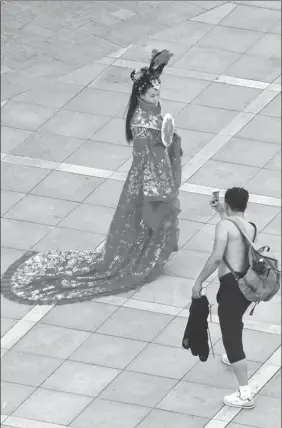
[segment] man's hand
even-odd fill
[[[210,204],[212,208],[222,216],[225,214],[225,209],[223,205],[219,202],[215,202],[215,203],[211,201]]]
[[[202,296],[202,294],[201,294],[203,286],[202,283],[197,280],[196,280],[195,284],[192,289],[192,297],[196,299],[201,298]]]
[[[215,202],[211,201],[210,204],[212,208],[216,211],[220,213],[223,212],[225,212],[225,208],[224,208],[223,204],[222,204],[219,202]]]

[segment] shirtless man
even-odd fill
[[[193,288],[193,298],[200,298],[204,282],[218,269],[218,275],[220,282],[219,290],[217,295],[218,309],[218,313],[222,335],[223,344],[226,352],[221,358],[224,363],[232,366],[239,385],[239,390],[233,394],[224,397],[223,401],[227,405],[242,408],[253,408],[254,404],[248,381],[247,365],[243,348],[242,338],[243,324],[242,319],[244,314],[250,303],[241,292],[234,276],[224,263],[223,258],[225,257],[239,277],[244,276],[248,268],[247,247],[241,234],[237,227],[231,222],[225,219],[228,217],[239,217],[244,224],[249,237],[254,241],[256,234],[256,225],[249,223],[244,219],[244,213],[246,209],[249,197],[248,192],[242,188],[233,188],[226,191],[224,207],[219,203],[211,204],[216,211],[220,214],[221,218],[216,227],[214,246],[212,253],[198,277]]]

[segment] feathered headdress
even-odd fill
[[[173,54],[166,50],[158,51],[154,49],[152,53],[151,61],[149,67],[144,67],[133,71],[130,76],[133,81],[139,95],[148,83],[150,83],[155,87],[159,87],[160,83],[161,83],[160,79],[160,75],[162,74],[164,68],[168,63]]]

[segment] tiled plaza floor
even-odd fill
[[[164,111],[173,114],[183,139],[183,185],[181,189],[180,251],[170,259],[161,278],[136,292],[63,307],[31,307],[13,303],[1,298],[2,368],[2,427],[10,428],[280,428],[281,398],[281,294],[257,308],[253,317],[246,316],[244,339],[253,391],[257,393],[255,410],[239,411],[222,406],[222,396],[237,387],[231,370],[221,364],[222,343],[216,312],[217,278],[213,276],[208,287],[208,296],[214,308],[210,328],[215,354],[204,365],[181,348],[182,335],[186,324],[193,281],[210,253],[217,218],[209,206],[210,194],[214,188],[225,189],[234,185],[246,187],[251,194],[248,215],[259,227],[259,242],[269,245],[280,260],[281,250],[280,130],[281,124],[281,2],[274,1],[1,1],[1,23],[2,39],[1,82],[2,129],[1,133],[2,187],[2,272],[28,249],[43,251],[54,248],[93,249],[102,243],[112,218],[131,160],[131,148],[126,144],[124,134],[124,113],[131,87],[129,72],[140,65],[147,64],[152,48],[168,48],[175,54],[163,77],[162,94]]]

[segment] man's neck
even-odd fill
[[[228,215],[230,217],[239,217],[244,219],[244,214],[243,212],[231,211],[230,211]]]

